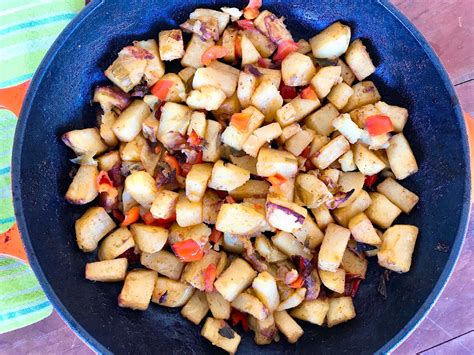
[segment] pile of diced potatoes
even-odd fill
[[[69,203],[80,205],[93,204],[75,223],[77,244],[82,251],[97,254],[98,261],[86,264],[85,277],[91,281],[124,282],[118,301],[119,306],[145,311],[151,302],[164,307],[182,307],[181,315],[196,325],[203,323],[201,335],[229,353],[236,353],[241,338],[229,324],[248,323],[258,345],[279,341],[280,333],[292,344],[304,334],[296,319],[328,328],[355,318],[353,280],[364,280],[369,257],[377,257],[379,266],[398,273],[409,272],[418,231],[416,226],[394,223],[401,213],[410,214],[419,197],[398,182],[417,172],[417,163],[403,130],[408,118],[408,110],[384,102],[370,77],[376,69],[362,40],[351,38],[351,28],[338,21],[308,40],[294,41],[281,18],[264,9],[254,0],[242,11],[236,8],[196,9],[182,28],[191,34],[188,41],[180,28],[161,31],[157,38],[133,43],[123,49],[104,73],[113,84],[95,89],[94,101],[100,105],[98,127],[67,131],[62,141],[76,153],[79,166],[65,197]],[[389,131],[373,135],[367,121],[382,120]],[[177,73],[167,72],[164,62],[179,61],[182,67]],[[183,245],[194,247],[187,258],[175,251]]]

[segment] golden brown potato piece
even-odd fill
[[[355,309],[353,305],[352,297],[340,297],[336,298],[329,298],[329,307],[327,315],[327,323],[328,327],[332,327],[336,325],[347,321],[351,319],[355,318],[356,314]]]
[[[415,157],[409,144],[403,133],[398,133],[391,138],[389,147],[387,149],[387,155],[390,165],[391,169],[398,180],[402,180],[418,171],[418,166]]]
[[[293,52],[285,57],[282,62],[281,67],[282,74],[282,78],[285,84],[289,86],[303,86],[308,85],[313,77],[316,73],[316,69],[310,57],[306,55],[302,54],[298,52]]]
[[[99,261],[86,264],[85,273],[85,278],[92,281],[109,282],[115,282],[124,280],[126,275],[127,271],[128,262],[126,258],[118,258],[118,259]]]
[[[348,226],[354,239],[359,242],[371,245],[381,245],[381,240],[378,235],[370,220],[365,213],[362,212],[350,219]]]
[[[75,228],[77,244],[82,251],[87,252],[91,252],[96,249],[99,241],[108,233],[114,229],[116,225],[112,218],[107,213],[103,207],[90,207],[75,223]]]
[[[303,330],[286,311],[275,311],[274,316],[276,325],[281,332],[287,337],[289,343],[296,343],[301,336],[302,336],[304,332]]]
[[[159,219],[168,219],[176,214],[176,205],[178,201],[179,194],[173,191],[165,190],[159,190],[153,202],[152,203],[150,211],[154,218]]]
[[[355,39],[349,46],[345,54],[345,58],[348,65],[352,71],[359,81],[363,80],[375,72],[375,67],[366,48],[360,39]]]
[[[174,254],[169,252],[165,250],[161,250],[152,254],[144,252],[141,253],[140,261],[142,265],[149,269],[157,271],[158,273],[167,277],[174,280],[179,280],[180,277],[185,264],[180,261]]]
[[[418,228],[410,225],[395,225],[385,231],[382,238],[383,242],[379,252],[377,253],[378,261],[381,266],[393,271],[400,273],[408,272],[410,269],[412,260],[412,256],[414,249],[418,233]]]
[[[112,233],[107,236],[102,242],[99,248],[98,255],[99,260],[110,260],[115,258],[119,256],[129,249],[135,247],[135,243],[132,235],[130,231],[126,228],[119,228]]]
[[[318,269],[325,270],[332,272],[336,272],[340,265],[350,236],[350,231],[347,229],[335,224],[329,224],[326,230],[325,235],[319,252],[318,265]]]
[[[204,319],[207,314],[209,310],[209,306],[206,298],[206,294],[198,290],[196,290],[188,301],[184,306],[181,311],[181,315],[185,318],[189,320],[196,325],[198,325]]]
[[[162,61],[170,61],[181,58],[185,55],[184,47],[183,38],[181,30],[177,29],[167,30],[159,32],[159,53]]]
[[[405,188],[392,178],[387,178],[381,183],[377,185],[377,191],[384,195],[393,203],[405,213],[409,214],[413,208],[418,202],[419,198],[417,195]]]
[[[351,36],[351,28],[338,22],[336,22],[309,40],[311,45],[313,55],[317,58],[336,58],[345,53],[348,47]]]
[[[87,155],[92,157],[105,151],[109,148],[107,146],[102,140],[100,134],[99,129],[95,128],[86,128],[86,129],[70,131],[62,135],[61,140],[62,138],[63,143],[73,150],[78,156]]]
[[[329,309],[329,303],[327,298],[322,298],[314,300],[310,301],[304,301],[298,306],[290,311],[291,316],[308,322],[314,324],[322,326],[326,318],[327,313]]]
[[[146,310],[148,307],[150,302],[157,277],[157,273],[155,271],[139,269],[136,269],[129,272],[126,277],[123,287],[119,296],[118,297],[118,303],[120,307],[129,308],[136,310]]]
[[[171,307],[180,307],[184,305],[191,297],[193,295],[194,289],[193,287],[185,283],[178,281],[159,276],[156,281],[151,301],[158,304],[162,306]]]
[[[158,193],[155,180],[149,173],[142,171],[135,171],[125,179],[125,187],[135,201],[136,201],[145,208],[149,209],[150,208]]]
[[[250,286],[253,280],[257,275],[256,271],[245,261],[240,258],[235,258],[228,268],[221,274],[215,282],[214,286],[219,293],[228,301],[231,302],[245,289]]]
[[[386,197],[382,194],[376,192],[372,192],[369,194],[372,201],[372,203],[365,212],[367,216],[370,220],[381,228],[385,229],[391,226],[393,222],[398,216],[402,211]]]
[[[96,181],[98,174],[98,170],[96,166],[81,165],[78,170],[71,183],[66,193],[65,197],[68,202],[72,204],[82,205],[88,203],[92,201],[97,197],[98,193]]]
[[[167,241],[168,235],[168,230],[164,228],[156,226],[139,223],[135,223],[130,226],[130,230],[133,236],[136,245],[141,252],[152,253],[158,252],[163,248]]]
[[[231,354],[235,354],[240,343],[241,338],[239,334],[234,331],[224,320],[219,320],[208,316],[201,331],[201,335],[208,340],[214,345],[218,347],[223,349]],[[224,331],[221,329],[225,329],[226,336],[221,335]]]

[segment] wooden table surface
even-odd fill
[[[473,288],[474,270],[474,212],[472,212],[470,225],[459,261],[449,282],[437,303],[417,329],[395,350],[393,354],[474,354],[474,292]],[[414,23],[427,39],[440,57],[450,76],[465,111],[474,117],[474,0],[393,0],[394,4]],[[66,354],[94,354],[91,350],[73,333],[55,311],[51,316],[36,324],[0,336],[0,354],[27,354],[31,353]]]

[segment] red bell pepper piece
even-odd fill
[[[287,86],[281,81],[279,90],[281,95],[283,99],[292,99],[296,97],[298,93],[297,92],[296,87]]]
[[[123,214],[122,214],[120,210],[116,209],[115,208],[112,212],[113,217],[120,222],[123,222],[125,218]]]
[[[204,252],[200,246],[194,239],[188,239],[174,244],[171,247],[174,253],[180,260],[184,262],[188,262],[200,260],[204,256]]]
[[[136,222],[140,217],[140,208],[137,206],[135,206],[125,213],[125,217],[122,223],[121,222],[121,227],[126,227]]]
[[[176,217],[175,213],[172,217],[165,219],[158,219],[154,218],[152,214],[148,210],[142,217],[143,220],[146,225],[158,226],[159,227],[168,228],[176,221]]]
[[[174,82],[170,80],[162,79],[164,80],[160,80],[150,89],[151,93],[159,99],[163,101],[165,101],[168,95],[169,91],[174,84]]]
[[[208,65],[214,60],[225,57],[228,53],[227,49],[225,47],[217,45],[215,45],[205,50],[201,57],[201,63],[206,66]]]
[[[240,131],[245,131],[248,127],[250,119],[252,115],[249,113],[235,113],[231,116],[230,123],[230,124],[236,128]]]
[[[375,175],[366,176],[364,181],[364,185],[370,188],[377,182],[379,176],[377,175],[379,174],[373,174]]]
[[[297,43],[291,40],[286,40],[281,43],[278,47],[276,54],[273,56],[273,60],[275,61],[282,62],[285,57],[291,53],[296,51],[299,48]]]
[[[248,332],[249,330],[248,321],[248,317],[245,313],[232,309],[231,316],[232,325],[235,326],[240,323],[241,323],[243,328],[245,332]]]
[[[189,135],[187,141],[191,146],[196,147],[202,146],[204,141],[202,137],[198,136],[194,129],[193,129]]]
[[[366,127],[368,131],[370,136],[375,136],[385,134],[393,130],[393,125],[389,117],[384,115],[375,115],[367,118],[366,117],[365,123],[365,127]]]
[[[253,22],[248,19],[244,19],[236,21],[238,27],[243,30],[254,30],[255,28]]]
[[[304,280],[300,274],[297,279],[288,286],[295,289],[300,288],[303,286]]]
[[[302,90],[300,95],[302,99],[313,100],[318,100],[317,94],[311,86],[309,86]]]
[[[206,268],[204,272],[204,276],[205,292],[212,292],[214,289],[214,285],[213,285],[216,278],[216,265],[214,264],[209,264]]]

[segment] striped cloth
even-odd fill
[[[22,101],[30,80],[46,52],[60,32],[84,5],[84,0],[0,0],[0,334],[37,322],[51,314],[52,308],[27,262],[24,250],[14,218],[11,189],[10,164],[14,132]]]

